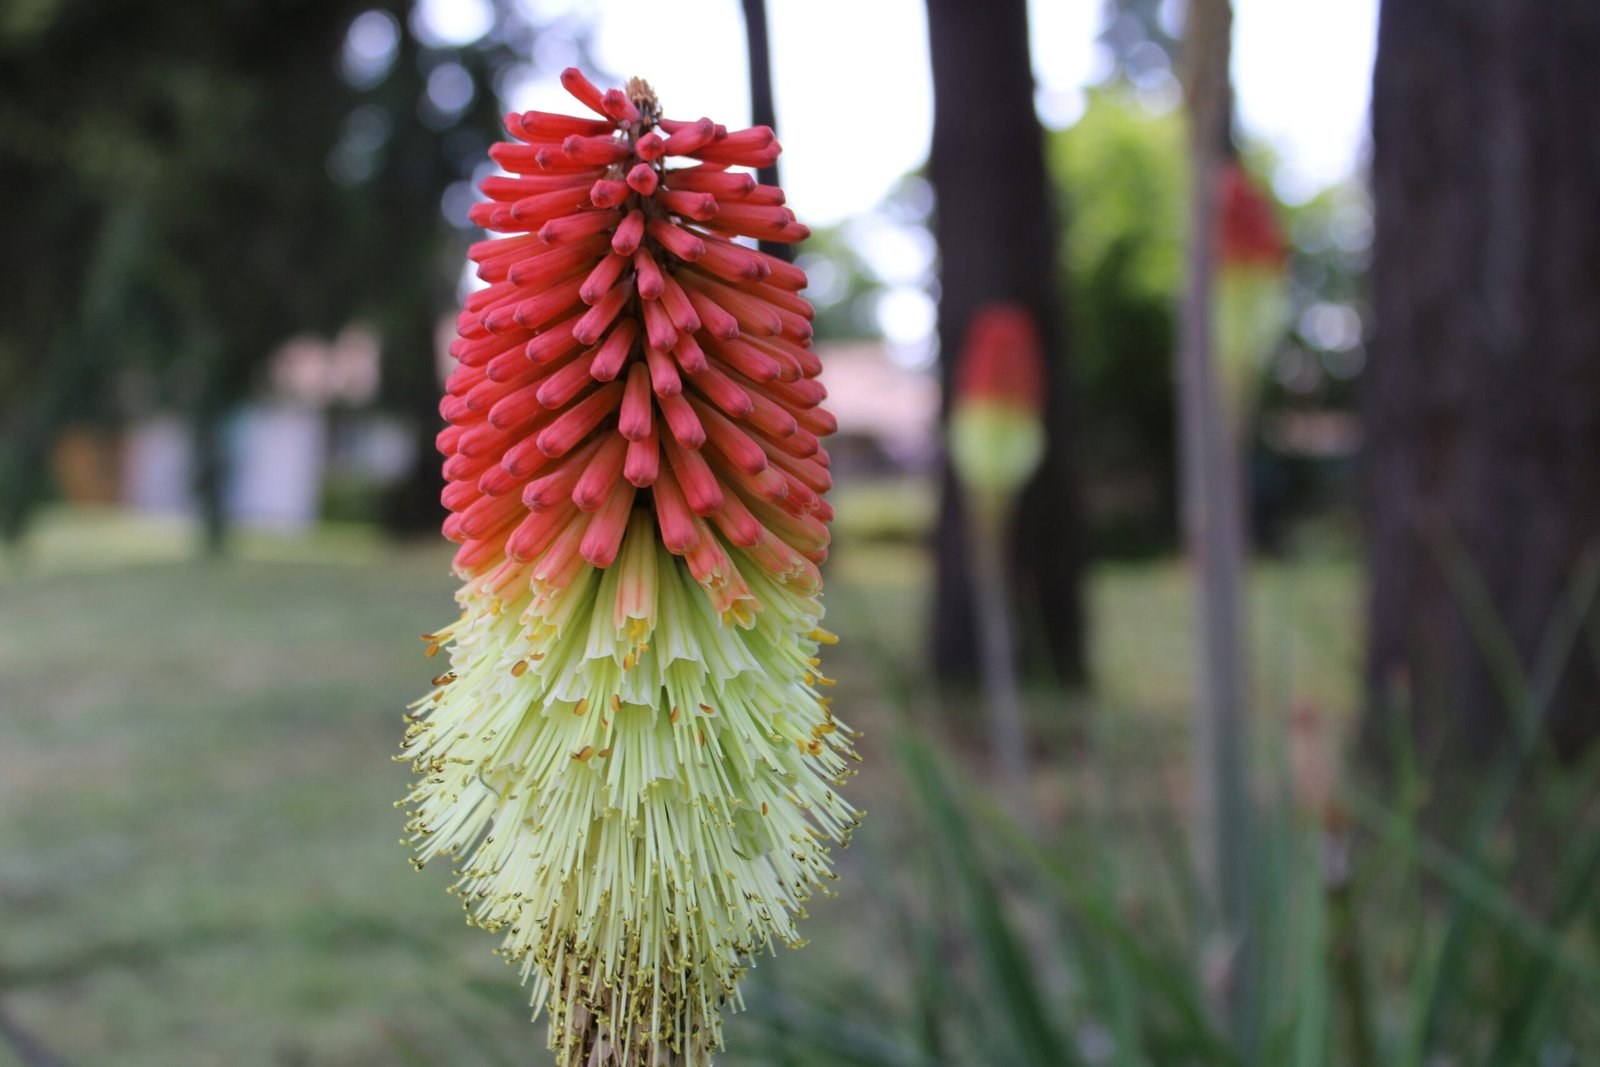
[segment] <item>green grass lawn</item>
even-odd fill
[[[306,541],[248,537],[229,561],[190,563],[186,529],[105,515],[91,522],[57,517],[0,584],[0,1016],[72,1065],[313,1065],[541,1063],[544,1030],[529,1027],[516,976],[490,953],[493,937],[464,927],[444,869],[413,873],[398,842],[407,769],[393,761],[404,703],[423,691],[436,668],[416,638],[452,615],[448,554],[440,548],[394,549],[354,532],[328,532]],[[843,856],[843,899],[814,907],[810,949],[757,969],[753,991],[777,987],[803,999],[806,988],[882,980],[886,936],[872,917],[870,884],[893,865],[897,810],[910,802],[883,742],[901,718],[883,689],[885,660],[912,664],[925,618],[927,561],[916,549],[842,539],[830,572],[841,715],[866,728],[866,766],[853,791],[871,814],[856,846]],[[1068,722],[1092,709],[1153,773],[1179,761],[1191,686],[1191,629],[1185,579],[1176,564],[1102,567],[1092,579],[1096,696],[1090,701],[1033,693],[1038,716]],[[1257,575],[1257,675],[1268,717],[1307,701],[1340,718],[1352,707],[1358,592],[1351,566],[1269,566]],[[1050,747],[1041,793],[1066,797],[1080,768],[1070,746]],[[956,739],[976,739],[975,712],[946,697],[943,724]],[[757,1024],[740,1018],[728,1036],[747,1049],[760,1042]],[[726,1063],[766,1062],[736,1051]]]

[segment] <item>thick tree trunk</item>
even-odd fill
[[[1585,552],[1600,548],[1600,138],[1600,6],[1589,0],[1384,0],[1373,96],[1373,183],[1377,229],[1372,291],[1376,325],[1364,400],[1368,429],[1366,518],[1372,580],[1368,710],[1363,735],[1370,751],[1382,754],[1392,733],[1393,694],[1405,682],[1423,751],[1488,756],[1504,741],[1513,718],[1502,685],[1556,649],[1540,647]],[[1546,668],[1555,680],[1546,712],[1549,734],[1563,751],[1572,751],[1600,734],[1600,620],[1591,613],[1589,633]],[[1508,655],[1483,654],[1500,627]]]
[[[390,409],[403,413],[410,423],[415,447],[410,468],[387,492],[383,505],[382,519],[385,530],[395,536],[436,535],[447,513],[439,498],[443,483],[440,455],[434,440],[444,422],[438,412],[440,386],[437,375],[435,325],[428,306],[419,306],[415,315],[395,328],[386,342],[405,354],[402,358],[390,358],[385,367],[391,378],[386,384]]]
[[[1036,318],[1048,355],[1047,452],[1039,474],[1024,495],[1015,524],[1012,583],[1022,625],[1022,646],[1030,659],[1062,680],[1079,681],[1085,672],[1081,592],[1082,546],[1072,447],[1073,405],[1057,276],[1053,195],[1044,160],[1043,135],[1034,110],[1025,3],[1019,0],[982,4],[958,0],[928,0],[927,6],[936,115],[929,169],[937,198],[934,228],[940,251],[939,339],[947,401],[953,366],[973,312],[991,301],[1016,301],[1028,307]],[[965,679],[976,675],[978,649],[961,503],[957,485],[945,468],[938,530],[933,646],[934,667],[941,677]]]

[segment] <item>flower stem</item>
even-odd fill
[[[1006,564],[1006,550],[1012,509],[1009,495],[970,492],[969,497],[968,547],[979,636],[979,656],[984,708],[991,735],[994,769],[1002,790],[1017,817],[1028,823],[1027,789],[1028,783],[1025,715],[1020,694],[1013,615]]]

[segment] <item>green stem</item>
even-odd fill
[[[1017,817],[1028,821],[1026,728],[1018,678],[1012,606],[1010,601],[1005,551],[1010,523],[1010,501],[973,491],[969,493],[968,551],[974,583],[974,599],[979,635],[980,668],[984,695],[983,705],[990,729],[995,774]]]
[[[1325,830],[1322,839],[1324,854],[1324,878],[1332,927],[1329,948],[1333,973],[1344,1006],[1349,1044],[1349,1056],[1352,1067],[1379,1067],[1378,1055],[1368,1010],[1368,993],[1358,916],[1349,869],[1350,837],[1345,831]]]

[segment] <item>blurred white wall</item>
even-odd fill
[[[326,449],[326,419],[320,410],[298,405],[273,404],[248,407],[231,423],[229,435],[230,473],[227,501],[230,513],[238,520],[294,531],[311,526],[318,516]]]

